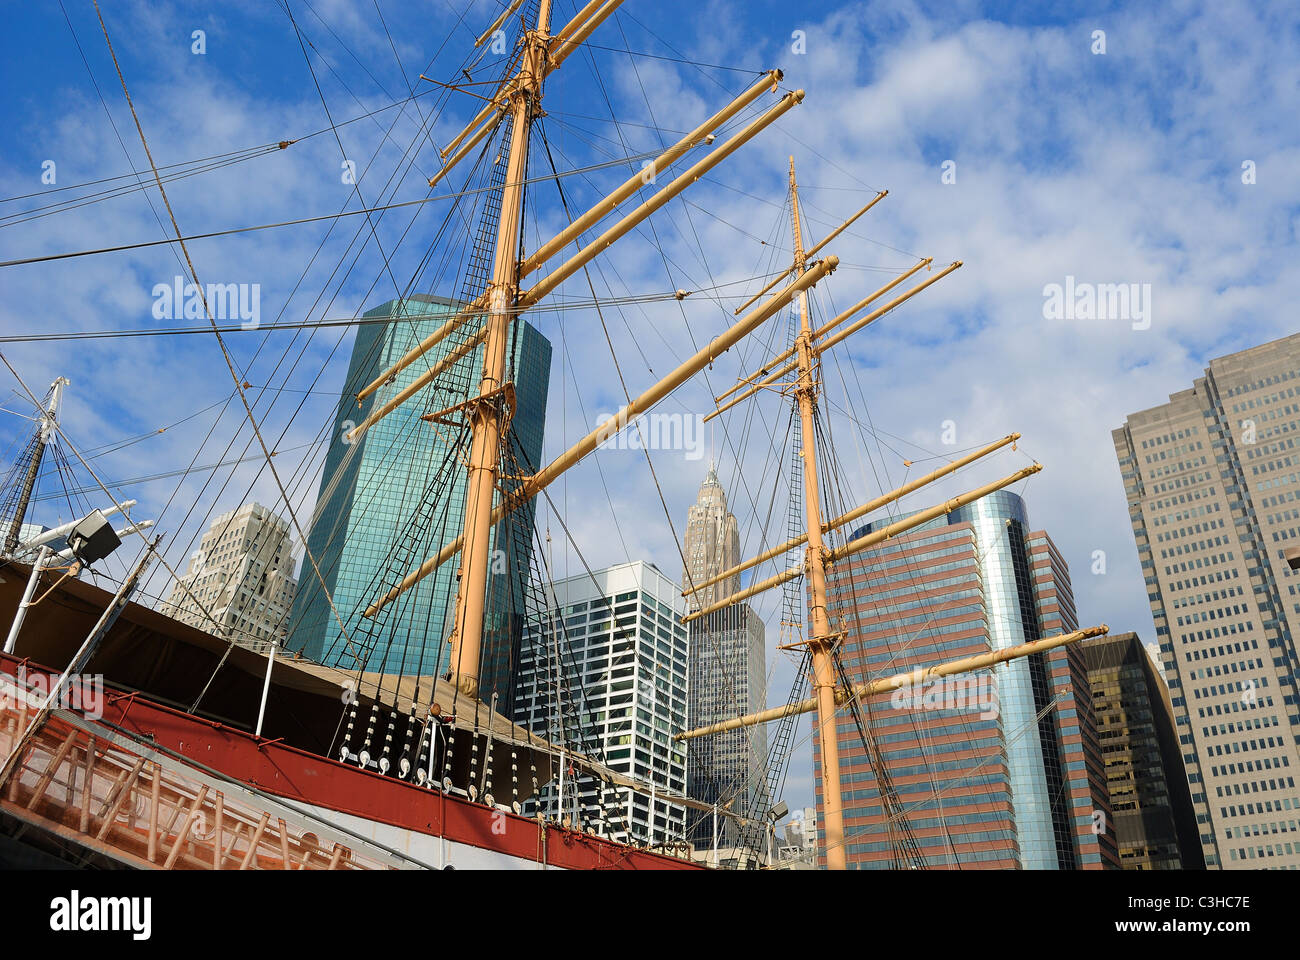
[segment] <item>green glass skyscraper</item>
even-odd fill
[[[307,545],[321,575],[304,559],[286,647],[313,660],[350,669],[425,676],[447,671],[457,564],[449,562],[371,620],[361,616],[367,605],[414,567],[461,533],[465,496],[467,435],[449,417],[429,422],[421,417],[461,404],[477,386],[482,364],[482,347],[469,352],[423,390],[349,443],[347,432],[457,348],[477,326],[471,320],[358,405],[356,394],[442,325],[459,304],[429,295],[414,295],[404,300],[394,300],[366,312],[357,334],[326,457]],[[531,505],[495,527],[482,667],[482,697],[501,694],[501,709],[508,709],[511,677],[521,629],[534,519]],[[530,473],[540,465],[551,355],[551,343],[521,317],[510,330],[510,379],[514,380],[516,407],[511,423],[510,451],[518,464],[507,464],[505,472]]]

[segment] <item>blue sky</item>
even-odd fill
[[[1300,14],[1292,4],[1000,4],[655,2],[629,1],[548,84],[545,128],[560,169],[653,149],[722,105],[760,70],[779,65],[806,101],[628,239],[593,264],[592,280],[603,297],[724,287],[731,296],[789,256],[782,204],[788,155],[798,162],[809,232],[816,239],[882,187],[891,195],[830,248],[843,264],[813,299],[827,317],[923,256],[966,266],[855,338],[825,375],[848,497],[861,502],[930,463],[1016,430],[1025,434],[1019,449],[902,504],[913,510],[1039,459],[1047,469],[1016,489],[1071,563],[1081,620],[1153,635],[1109,434],[1126,416],[1188,386],[1210,359],[1295,331],[1299,153]],[[281,3],[109,3],[100,4],[156,160],[161,166],[301,137],[294,146],[167,184],[176,219],[187,234],[338,213],[341,208],[419,198],[436,163],[418,121],[436,113],[431,140],[442,146],[477,107],[469,94],[445,95],[417,74],[454,81],[471,40],[500,9],[495,0],[398,2],[363,0],[290,0],[320,91]],[[89,72],[58,3],[5,4],[2,193],[0,219],[0,260],[165,238],[166,212],[138,191],[19,223],[21,213],[80,192],[43,195],[42,163],[55,162],[58,187],[148,169],[91,5],[63,0]],[[213,337],[0,344],[0,348],[38,393],[58,373],[71,377],[64,422],[83,450],[103,448],[199,413],[192,421],[91,461],[105,481],[141,477],[237,457],[251,440]],[[190,244],[203,281],[260,284],[263,323],[347,317],[390,298],[417,273],[447,207],[433,204],[386,214],[377,227],[391,276],[359,216]],[[309,514],[351,337],[344,327],[310,335],[235,333],[227,339],[293,487],[294,512]],[[151,290],[180,272],[175,251],[163,247],[2,268],[1,335],[154,327]],[[603,450],[554,492],[590,564],[649,558],[676,577],[681,562],[641,453]],[[598,318],[580,310],[538,313],[534,321],[556,346],[545,449],[556,454],[623,401]],[[730,305],[702,292],[680,303],[649,302],[607,310],[611,338],[634,391],[725,327]],[[206,519],[251,495],[271,505],[278,495],[266,472],[249,463],[179,484],[175,478],[121,488],[168,532],[169,558],[181,567]],[[720,470],[750,552],[760,548],[769,496],[766,424],[785,422],[778,397],[763,398],[756,423],[737,410],[714,433]],[[1085,283],[1150,285],[1151,322],[1046,319],[1043,288],[1070,277]],[[783,319],[670,399],[664,410],[694,415],[784,336]],[[666,450],[654,457],[678,535],[706,465]],[[564,223],[554,190],[538,188],[530,205],[524,244],[534,247]],[[565,179],[571,205],[583,208],[627,175],[615,167]],[[791,777],[791,807],[811,798],[805,748]],[[0,413],[0,453],[30,428],[19,415]],[[789,664],[774,652],[773,700],[788,689]],[[45,500],[41,520],[53,524],[76,506]],[[356,189],[340,180],[344,156],[364,172]],[[416,289],[453,295],[451,272]],[[415,88],[421,112],[391,105]],[[6,378],[4,408],[26,413]],[[581,274],[560,295],[589,297]],[[192,31],[205,30],[206,54],[192,53]],[[582,567],[570,550],[557,565],[574,574]],[[1092,574],[1094,551],[1106,552],[1106,573]],[[326,109],[335,123],[389,108],[329,132]],[[558,0],[557,22],[577,5]],[[759,609],[774,623],[775,598]]]

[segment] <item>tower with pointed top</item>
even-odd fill
[[[687,722],[689,727],[711,723],[764,708],[766,696],[764,624],[750,605],[741,603],[714,612],[690,623]],[[727,806],[731,812],[747,817],[761,816],[762,773],[767,753],[766,733],[762,727],[750,727],[687,742],[687,794],[698,800]],[[687,587],[708,580],[741,562],[738,522],[730,510],[715,467],[711,465],[694,505],[689,508],[685,534],[683,584]],[[687,600],[693,610],[721,599],[741,588],[738,574],[703,590]],[[739,826],[733,818],[718,819],[718,846],[735,847],[739,841]],[[694,824],[689,837],[698,846],[710,846],[715,827],[708,816]]]
[[[726,494],[718,480],[715,465],[711,464],[707,476],[700,488],[696,503],[689,508],[687,525],[684,538],[685,565],[682,582],[687,590],[694,584],[703,582],[741,562],[738,525],[735,517],[728,510]],[[738,590],[740,583],[738,574],[701,591],[687,600],[693,609],[708,605]]]

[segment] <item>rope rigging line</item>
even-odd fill
[[[458,199],[451,210],[449,210],[447,216],[444,218],[443,223],[439,230],[440,236],[450,223],[453,215],[456,211],[458,209],[460,200]],[[359,262],[359,258],[362,251],[358,249],[357,256],[353,258],[353,263],[339,283],[338,291],[342,289],[342,284],[346,281],[347,277],[355,267],[355,265]],[[306,352],[306,349],[311,339],[314,335],[314,331],[304,343],[298,357],[294,362],[293,367],[290,372],[291,373],[293,368],[296,368],[298,364],[302,359]],[[298,408],[295,410],[293,415],[290,419],[289,424],[286,424],[285,431],[281,436],[281,440],[282,440],[293,420],[301,410],[303,402],[304,404],[306,398],[305,394],[303,400],[299,402]],[[328,284],[317,297],[309,313],[314,311],[316,306],[318,306],[328,288]],[[285,352],[281,355],[281,359],[276,364],[277,368],[282,365],[284,360],[288,355],[289,350],[292,348],[292,340],[289,345],[285,348]],[[322,427],[320,437],[330,433],[332,421],[327,421]],[[320,378],[323,376],[328,364],[328,357],[325,365],[322,365],[316,375],[315,382],[319,382]],[[354,234],[352,240],[349,244],[349,249],[353,246],[364,228],[362,225]],[[343,342],[343,334],[341,334],[331,351],[331,358],[333,354]],[[318,246],[317,252],[312,258],[312,263],[314,261],[323,247],[325,240],[322,240],[321,246]],[[392,184],[398,173],[398,167],[389,178],[389,183]],[[298,284],[299,286],[306,275],[306,270],[310,268],[311,264],[309,263],[307,268],[304,269],[302,276],[299,279]],[[409,232],[414,223],[415,218],[413,216],[411,221],[408,225],[405,232]],[[251,437],[245,447],[245,454],[250,447],[251,447],[252,441]],[[227,447],[228,451],[237,438],[238,434],[231,438],[231,444]],[[373,163],[378,154],[378,148],[376,148],[376,152],[372,157],[370,163]],[[317,512],[324,506],[323,501],[317,503]],[[419,269],[421,271],[428,262],[426,254],[426,259]],[[197,507],[198,500],[195,504],[188,513],[192,513]],[[445,269],[445,264],[449,261],[449,257],[444,257],[443,265]],[[378,349],[378,341],[371,349],[373,350]],[[331,491],[338,478],[335,478],[331,485]],[[378,276],[373,284],[372,282],[371,289],[373,290],[374,283],[378,283]],[[229,482],[229,478],[222,487],[223,491],[225,487]],[[281,315],[287,307],[288,301],[285,306],[281,311]],[[336,265],[334,272],[336,275],[339,268]],[[196,531],[194,537],[198,536],[199,531]],[[369,171],[369,162],[365,170]],[[291,374],[286,374],[286,383],[288,376]],[[304,478],[310,475],[304,474]],[[176,492],[179,492],[179,485]],[[370,296],[368,291],[366,296]],[[250,492],[251,490],[252,484],[250,484]],[[415,280],[414,278],[412,282],[414,284]],[[333,302],[333,298],[331,298],[331,303]],[[233,479],[233,473],[230,478]],[[315,523],[315,517],[312,522]],[[417,270],[417,278],[419,272]],[[337,297],[337,293],[336,291],[335,297]],[[266,343],[265,339],[262,343]],[[254,482],[256,482],[256,478],[254,478]],[[295,290],[298,288],[295,285]],[[261,349],[259,346],[259,353]],[[173,499],[175,495],[173,492]],[[342,263],[341,261],[339,267]],[[187,514],[187,519],[189,515]]]
[[[355,210],[347,210],[339,213],[314,216],[181,236],[163,240],[147,241],[1,261],[0,267],[6,267],[99,255],[190,241],[215,238],[284,227],[331,221],[345,217],[360,216],[388,210],[422,206],[427,204],[458,199],[468,191],[458,191],[423,198],[378,205]],[[597,162],[578,169],[565,171],[559,175],[568,177],[623,164],[625,160]],[[652,159],[660,153],[655,150],[629,159]]]
[[[220,421],[220,418],[218,418],[218,421],[213,424],[212,428],[210,428],[208,436],[210,437],[215,430],[217,425]],[[177,490],[173,492],[172,498],[168,499],[168,507],[170,504],[174,498],[177,492],[179,492],[180,488],[178,484]],[[303,278],[305,278],[306,273],[305,269],[302,277],[299,278],[298,285],[295,286],[295,291],[297,288],[297,286],[301,284]],[[121,139],[119,134],[118,140],[119,138],[119,143],[121,143],[125,152],[125,144]],[[325,241],[323,238],[321,245],[318,249],[317,254],[319,254],[319,250],[323,248],[323,245]],[[101,94],[100,100],[101,98],[101,103],[104,103],[105,109],[107,112],[107,106],[104,102]],[[333,224],[331,224],[331,228],[326,235],[326,239],[328,238],[329,232],[332,232]],[[109,116],[110,123],[112,123],[111,113]],[[287,357],[287,352],[289,348],[286,348],[286,353],[283,355]],[[198,456],[198,451],[195,455],[195,461]],[[93,74],[91,75],[92,82],[94,82]],[[232,392],[231,399],[232,401],[234,396]],[[194,507],[192,507],[190,513],[194,512],[193,511]],[[232,438],[232,446],[235,438]],[[313,256],[312,260],[315,261],[315,256]],[[369,163],[366,169],[369,170]],[[74,41],[75,39],[75,30],[74,32]],[[280,362],[283,363],[283,357]],[[192,459],[191,464],[192,465],[194,461]],[[84,53],[83,55],[83,63],[84,61]],[[277,367],[281,364],[277,363]],[[374,158],[372,157],[372,163]],[[283,313],[283,307],[281,312]],[[259,348],[259,354],[260,352],[260,346]],[[203,448],[200,446],[200,450]],[[197,537],[197,531],[195,535]],[[88,66],[87,64],[87,69],[89,69]],[[394,124],[396,121],[394,119]],[[165,513],[166,508],[164,508]],[[226,449],[229,450],[229,447]],[[310,267],[310,263],[308,266]],[[128,158],[129,160],[129,153]],[[161,220],[160,225],[161,227]],[[161,513],[160,518],[161,520]],[[287,307],[287,301],[286,304]],[[206,437],[205,440],[206,443]],[[296,367],[296,362],[295,365]],[[224,409],[223,412],[224,414]],[[196,504],[197,506],[197,501]]]
[[[661,259],[663,259],[667,269],[667,258],[663,243],[657,239],[657,229],[652,221],[649,225],[650,230],[655,236],[652,242],[656,249],[660,251]],[[729,434],[724,423],[724,437],[726,441],[730,442],[732,439]],[[606,104],[612,112],[612,105],[609,101],[606,93]],[[689,325],[689,323],[686,328],[689,335],[693,338],[693,334]],[[707,258],[701,257],[701,261],[707,269]],[[753,414],[751,410],[750,415],[751,419],[747,420],[747,429],[752,420]],[[597,264],[598,271],[603,273],[603,269],[600,264]],[[699,242],[698,235],[695,235],[697,247],[699,247]],[[597,73],[597,79],[599,83],[599,72],[594,70],[594,62],[593,64],[593,71]],[[734,684],[728,681],[728,686],[734,689]],[[741,474],[742,484],[744,481],[744,473]],[[758,735],[751,731],[750,736],[756,736]],[[671,279],[671,272],[669,272],[670,281]],[[636,342],[635,338],[633,338],[634,345]],[[725,317],[726,312],[724,309],[723,312]],[[608,338],[608,333],[606,329],[606,335]],[[751,501],[753,500],[752,493],[751,494]],[[680,543],[678,547],[680,554]],[[702,255],[702,248],[699,249]],[[720,303],[719,305],[720,310],[722,309]],[[705,376],[707,381],[707,373]],[[670,527],[671,525],[671,517],[670,519]],[[675,534],[674,535],[674,539],[676,539]],[[715,651],[715,658],[717,655]],[[603,83],[602,85],[602,91],[603,89]],[[688,220],[689,218],[689,212],[688,214]],[[724,671],[725,673],[725,666]]]
[[[666,268],[667,266],[666,254],[664,254],[662,242],[658,242],[658,237],[655,240],[655,246],[660,252],[660,256],[666,260]],[[724,423],[724,436],[728,441],[729,439],[728,433]],[[656,232],[652,221],[650,225],[651,232]],[[705,263],[707,270],[707,258],[702,258],[703,263]],[[612,105],[608,103],[608,99],[606,95],[606,102],[608,106],[609,104],[612,112]],[[748,428],[750,421],[749,419],[746,423],[746,428]],[[698,234],[694,236],[697,240],[697,247],[698,245]],[[744,474],[743,472],[740,479],[744,480]],[[753,411],[750,411],[750,416],[753,416]],[[688,324],[688,332],[691,332]],[[753,496],[750,496],[751,500],[753,500]],[[689,211],[688,213],[688,221],[689,219]],[[668,275],[671,277],[671,274]],[[702,253],[702,247],[701,250]],[[707,374],[706,377],[707,380]]]
[[[271,460],[271,456],[241,383],[241,378],[219,332],[213,331],[225,359],[230,373],[239,391],[241,401],[278,489],[289,507],[288,495],[278,472]],[[158,185],[159,190],[178,238],[182,235],[159,176],[115,54],[97,1],[93,0],[97,14],[135,124]],[[201,295],[205,313],[212,323],[213,315],[197,273],[182,239],[180,246],[190,273]],[[290,519],[305,545],[306,538],[293,510],[289,508]],[[320,572],[316,562],[309,549],[305,547],[305,554],[320,580]]]
[[[173,573],[174,575],[174,570]],[[111,494],[110,495],[111,497]]]

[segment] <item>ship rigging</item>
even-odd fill
[[[629,841],[632,832],[605,808],[564,816],[564,780],[578,769],[612,788],[651,794],[701,815],[761,823],[761,812],[702,803],[614,769],[581,732],[571,742],[549,742],[499,716],[491,674],[502,643],[498,625],[506,616],[541,618],[554,573],[528,529],[539,504],[562,526],[567,546],[583,555],[551,493],[580,464],[744,345],[790,309],[797,320],[789,345],[714,397],[708,419],[726,428],[729,413],[778,395],[791,413],[788,537],[718,576],[682,587],[687,599],[727,579],[749,574],[748,585],[708,604],[691,604],[686,623],[781,586],[784,650],[796,651],[813,696],[697,729],[671,731],[674,744],[814,712],[825,809],[822,857],[830,870],[848,866],[835,719],[848,712],[874,754],[868,697],[919,679],[911,672],[851,684],[841,663],[827,578],[835,564],[1040,471],[1037,462],[850,541],[838,533],[851,523],[1017,443],[1012,433],[853,508],[828,501],[836,466],[821,366],[831,352],[962,266],[922,258],[830,320],[816,325],[810,301],[842,264],[829,250],[888,193],[881,191],[809,247],[793,157],[787,160],[792,261],[779,272],[616,297],[599,294],[590,270],[625,238],[654,228],[655,215],[676,203],[688,210],[687,192],[806,101],[777,68],[758,72],[739,93],[670,144],[616,157],[631,175],[577,213],[563,182],[605,168],[596,162],[559,170],[545,124],[548,80],[589,52],[590,38],[620,10],[622,0],[589,0],[556,29],[552,0],[514,0],[480,36],[458,72],[439,82],[419,73],[402,108],[433,95],[442,109],[454,94],[483,101],[478,112],[435,152],[423,199],[368,203],[353,180],[355,207],[326,219],[361,216],[356,235],[373,240],[384,261],[370,287],[391,280],[398,305],[382,322],[409,326],[410,346],[349,387],[354,417],[339,434],[345,448],[309,517],[299,517],[306,471],[284,469],[281,443],[289,431],[261,401],[275,375],[256,387],[227,340],[248,331],[221,325],[188,244],[237,231],[185,233],[167,185],[204,171],[202,163],[158,165],[102,15],[98,21],[147,163],[136,186],[156,192],[169,225],[165,240],[7,260],[0,268],[169,244],[208,325],[155,335],[211,334],[230,382],[226,406],[243,413],[244,452],[265,470],[303,548],[302,581],[323,597],[337,634],[322,665],[251,654],[233,630],[213,636],[177,632],[128,605],[153,559],[201,609],[206,601],[150,539],[106,606],[71,656],[39,632],[53,629],[53,606],[32,605],[50,551],[21,537],[46,441],[57,433],[113,510],[127,516],[131,504],[99,477],[56,418],[62,380],[38,407],[41,423],[5,514],[7,563],[31,561],[6,652],[45,663],[52,687],[42,703],[23,696],[9,723],[1,787],[8,790],[6,814],[111,860],[168,868],[188,859],[217,866],[430,866],[447,853],[403,857],[392,829],[429,833],[382,813],[410,800],[381,779],[456,801],[439,816],[437,839],[491,850],[482,814],[520,814],[545,783],[559,779],[561,824],[534,823],[537,850],[501,850],[501,857],[544,863],[556,841],[574,831]],[[523,318],[551,311],[559,320],[578,310],[596,313],[609,344],[619,409],[544,463],[532,463],[515,430],[522,407],[516,342]],[[412,405],[438,445],[407,491],[410,511],[356,609],[337,604],[326,550],[312,550],[360,450]],[[123,696],[159,699],[139,712],[160,730],[208,717],[232,760],[228,768],[200,766],[184,749],[130,737],[124,708],[113,715],[124,738],[97,752],[104,731],[61,706],[58,693],[97,658],[113,664]],[[650,303],[685,304],[724,301],[725,326],[696,321],[706,336],[666,374],[636,377],[616,353],[602,310]],[[268,702],[300,695],[323,726],[275,755],[344,786],[326,796],[287,794],[270,788],[260,753],[290,735],[262,736]],[[410,204],[413,219],[425,208],[444,210],[442,226],[407,283],[399,283],[375,220]],[[164,685],[127,662],[119,616],[189,662],[193,677]],[[1105,633],[1094,627],[928,668],[927,677],[982,669]],[[383,671],[399,625],[419,621],[437,652]],[[454,270],[459,287],[430,331],[414,290]],[[925,866],[881,768],[886,803],[899,826],[900,864]],[[564,224],[547,237],[533,207],[543,185],[557,188]],[[454,562],[454,591],[437,610],[417,592]],[[631,856],[604,839],[567,865],[609,865]],[[226,723],[250,684],[261,689],[256,722]],[[228,164],[286,153],[304,137],[229,154]],[[502,587],[492,564],[504,550],[527,571]],[[320,320],[269,324],[257,336],[325,329]],[[500,62],[486,60],[486,49],[513,24],[515,42]],[[211,813],[217,828],[196,847],[188,824]],[[118,813],[138,802],[149,822],[118,829]],[[435,261],[436,240],[461,229],[463,243]],[[285,9],[314,80],[309,44],[287,3]],[[640,443],[666,515],[667,503],[648,448]],[[331,730],[325,705],[340,689],[356,694],[340,698]],[[431,136],[424,115],[406,155]],[[316,219],[301,218],[243,230],[280,228]],[[102,599],[68,584],[82,604]],[[127,539],[147,528],[139,522],[118,532]],[[69,798],[56,811],[52,782]],[[358,316],[340,321],[348,328],[374,321]],[[758,578],[762,566],[783,562],[774,574]],[[282,647],[301,654],[291,634]]]

